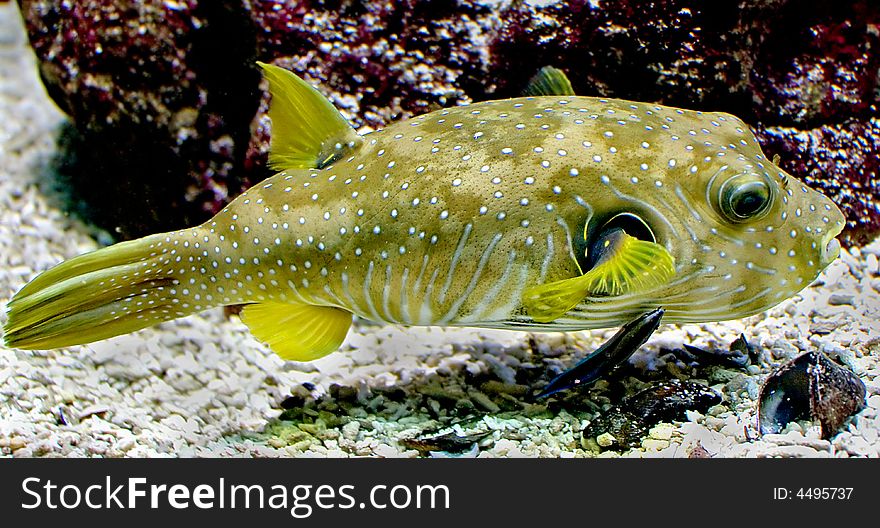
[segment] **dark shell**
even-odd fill
[[[784,168],[840,203],[849,221],[843,243],[861,243],[880,233],[880,93],[878,89],[880,2],[865,0],[842,2],[779,0],[768,2],[661,0],[651,3],[649,16],[637,1],[488,3],[469,0],[406,0],[259,2],[84,0],[20,0],[28,31],[49,94],[72,118],[81,139],[73,144],[80,163],[71,182],[99,223],[126,238],[205,220],[236,194],[268,175],[265,162],[269,138],[265,123],[266,97],[260,93],[256,58],[293,68],[323,88],[358,125],[380,126],[401,117],[459,103],[518,95],[532,75],[547,64],[566,70],[577,93],[658,102],[680,107],[731,112],[753,125],[768,157],[779,154]]]
[[[770,374],[762,387],[759,400],[758,419],[759,430],[764,434],[781,432],[791,421],[812,420],[820,423],[823,438],[828,439],[834,436],[850,417],[862,410],[865,406],[866,386],[852,371],[832,361],[820,352],[812,351],[804,354],[780,367]]]

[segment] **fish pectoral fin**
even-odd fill
[[[344,340],[352,323],[352,313],[335,307],[269,302],[245,305],[240,317],[256,338],[264,342],[282,359],[298,361],[310,361],[324,356],[338,349]]]
[[[545,66],[534,76],[530,80],[526,88],[523,92],[523,96],[574,96],[575,93],[569,80],[563,71],[551,66]]]
[[[269,83],[269,89],[272,96],[268,112],[272,125],[269,158],[269,166],[274,170],[320,168],[338,159],[361,144],[362,139],[328,99],[305,81],[290,71],[273,65],[257,62]]]
[[[531,317],[538,322],[551,322],[573,308],[588,295],[599,296],[617,296],[632,292],[643,291],[666,283],[675,275],[674,258],[664,247],[656,243],[638,239],[620,231],[613,240],[607,240],[607,250],[593,268],[581,276],[531,287],[524,292],[523,305]]]

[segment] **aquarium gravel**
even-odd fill
[[[736,321],[703,325],[663,326],[633,359],[630,371],[649,370],[689,377],[658,351],[686,344],[704,348],[725,348],[742,333],[759,352],[759,360],[744,369],[720,368],[702,379],[724,397],[704,414],[688,411],[686,421],[654,425],[636,449],[614,450],[614,439],[600,435],[597,448],[584,445],[580,433],[595,414],[561,405],[521,403],[518,370],[570,364],[613,334],[614,330],[564,334],[542,334],[466,329],[410,328],[357,323],[340,352],[310,363],[285,363],[253,338],[236,316],[217,310],[94,344],[44,352],[26,352],[0,348],[0,454],[16,456],[208,456],[413,457],[428,452],[405,440],[426,435],[450,433],[469,439],[455,454],[433,451],[433,456],[528,457],[624,456],[629,457],[880,457],[880,268],[880,241],[844,251],[812,287],[766,313]],[[37,272],[109,241],[109,237],[68,214],[54,174],[57,135],[64,119],[45,95],[14,4],[1,4],[0,9],[0,314],[11,295]],[[756,403],[762,381],[773,368],[807,350],[819,350],[853,369],[867,386],[867,406],[830,440],[823,440],[817,424],[793,423],[780,434],[758,435]],[[596,410],[607,404],[599,383]],[[322,402],[297,413],[303,402]]]

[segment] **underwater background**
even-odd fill
[[[628,365],[591,388],[536,402],[531,391],[589,352],[615,331],[543,334],[465,329],[407,328],[358,323],[341,351],[311,363],[284,363],[249,335],[237,318],[218,310],[99,343],[62,350],[28,353],[0,348],[0,454],[22,456],[879,456],[880,254],[878,210],[880,7],[871,2],[751,2],[653,2],[648,15],[634,2],[379,1],[375,2],[194,2],[0,2],[0,307],[38,271],[104,244],[206,220],[238,193],[269,175],[267,101],[254,60],[270,60],[306,75],[363,131],[445,106],[518,95],[535,71],[549,64],[566,70],[577,94],[611,96],[735,114],[753,126],[768,156],[780,155],[782,167],[833,198],[846,213],[845,249],[814,286],[764,314],[726,323],[662,327]],[[864,409],[832,436],[811,420],[795,420],[776,433],[760,435],[757,416],[762,384],[773,369],[806,352],[820,352],[851,369],[867,388]],[[663,413],[645,403],[655,399],[669,403]],[[751,347],[731,350],[741,333]]]

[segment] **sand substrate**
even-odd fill
[[[535,456],[566,457],[597,456],[582,447],[581,432],[592,416],[588,413],[498,409],[470,380],[483,376],[511,382],[518,368],[534,368],[548,362],[567,364],[594,348],[611,333],[537,334],[467,329],[407,328],[358,324],[350,334],[344,350],[309,364],[285,363],[252,338],[238,318],[216,310],[99,343],[45,352],[27,352],[0,348],[0,454],[16,456],[301,456],[324,457],[371,456],[417,456],[420,452],[404,447],[399,440],[430,431],[480,432],[483,438],[465,456],[496,457]],[[656,425],[637,449],[604,451],[598,456],[685,457],[697,451],[719,457],[880,457],[880,299],[879,242],[843,253],[808,290],[766,313],[739,321],[703,325],[663,326],[633,360],[636,364],[663,370],[657,350],[682,346],[725,347],[741,333],[761,351],[759,364],[723,372],[704,381],[724,395],[724,401],[704,414],[689,412],[685,421]],[[59,126],[64,119],[44,93],[14,4],[0,4],[0,313],[4,321],[7,299],[35,274],[67,258],[99,247],[106,235],[63,213],[51,168]],[[820,350],[852,368],[868,386],[867,407],[830,441],[821,439],[819,429],[807,423],[792,424],[781,434],[759,436],[756,427],[756,400],[761,383],[771,369],[807,350]],[[328,391],[334,383],[348,390],[345,420],[278,421],[282,403],[293,393],[317,398]],[[466,424],[450,419],[441,393],[425,399],[424,388],[440,382],[440,392],[464,394],[475,405]],[[416,388],[404,394],[421,393],[424,407],[395,417],[393,404],[407,410],[407,403],[383,397],[389,387]]]

